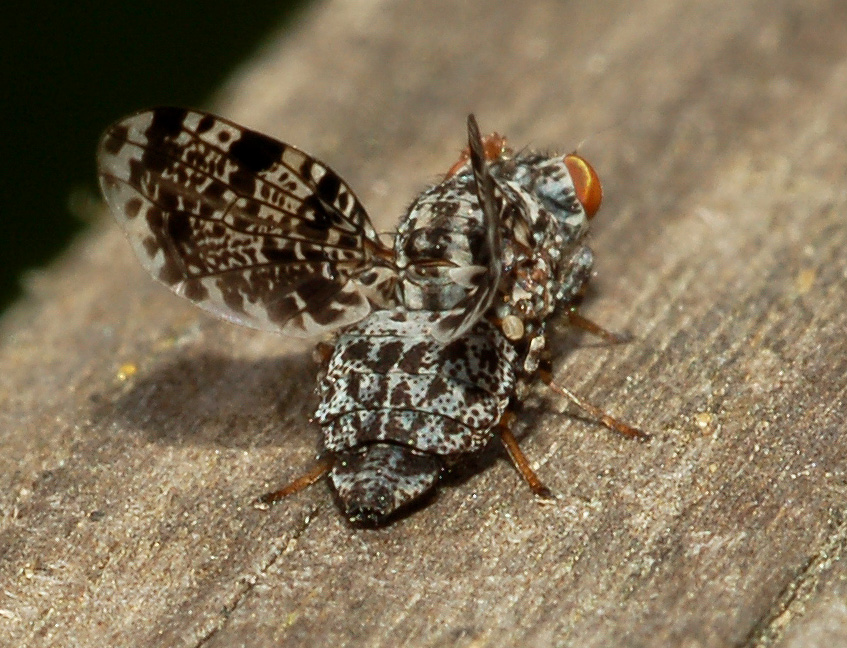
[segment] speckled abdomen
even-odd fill
[[[495,326],[482,319],[467,335],[447,343],[439,342],[429,332],[438,315],[427,311],[379,310],[340,335],[320,385],[321,401],[315,418],[323,427],[325,449],[336,457],[330,477],[348,514],[355,519],[380,519],[435,486],[442,467],[454,457],[482,450],[494,436],[494,429],[514,392],[516,351]]]

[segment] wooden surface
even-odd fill
[[[348,2],[319,3],[292,33],[270,44],[220,93],[215,110],[315,153],[348,179],[381,227],[389,230],[414,194],[448,168],[463,145],[465,115],[473,109],[484,131],[499,130],[517,146],[582,150],[605,181],[606,202],[595,220],[591,243],[599,261],[584,313],[610,328],[634,332],[634,342],[613,348],[572,332],[558,339],[557,380],[622,418],[655,433],[649,444],[629,442],[576,416],[540,385],[518,428],[523,448],[558,499],[545,505],[535,499],[497,452],[448,482],[428,505],[383,529],[352,529],[339,514],[324,482],[264,512],[249,506],[255,496],[300,474],[313,460],[319,434],[311,423],[315,368],[308,345],[215,322],[146,278],[114,224],[105,219],[52,267],[30,278],[28,295],[2,321],[0,387],[0,645],[17,646],[830,646],[847,645],[847,484],[845,431],[847,366],[847,5],[841,0],[490,2]]]

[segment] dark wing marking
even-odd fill
[[[101,191],[145,268],[158,280],[206,310],[225,319],[256,328],[300,336],[318,335],[360,320],[371,311],[371,301],[391,303],[394,272],[391,263],[393,253],[381,243],[365,211],[351,189],[327,166],[296,148],[210,114],[168,107],[139,112],[110,126],[97,149]]]
[[[480,132],[474,116],[470,114],[467,119],[469,150],[477,198],[482,212],[484,235],[478,248],[473,251],[476,264],[467,268],[458,269],[456,280],[464,285],[472,286],[466,297],[457,304],[437,322],[433,329],[433,336],[442,341],[448,341],[462,336],[477,322],[492,305],[502,273],[503,248],[501,226],[501,214],[504,197],[499,191],[487,165]]]

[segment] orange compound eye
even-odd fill
[[[574,153],[565,156],[564,161],[573,181],[577,197],[589,218],[593,217],[599,209],[602,199],[602,187],[597,173],[585,159]]]

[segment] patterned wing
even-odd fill
[[[503,197],[486,163],[484,147],[475,117],[471,114],[467,118],[469,150],[477,197],[482,212],[485,235],[481,240],[479,248],[473,251],[477,264],[460,270],[462,276],[455,278],[461,283],[472,287],[467,296],[438,321],[433,330],[433,336],[442,341],[448,341],[462,336],[479,320],[490,307],[495,297],[502,273],[503,246],[501,228],[501,208]]]
[[[103,136],[98,149],[99,178],[103,194],[145,268],[158,280],[214,315],[251,327],[299,336],[318,335],[358,321],[369,313],[374,302],[390,305],[393,280],[392,251],[381,243],[366,213],[351,189],[330,168],[294,147],[210,114],[176,108],[158,108],[134,114],[112,125]]]

